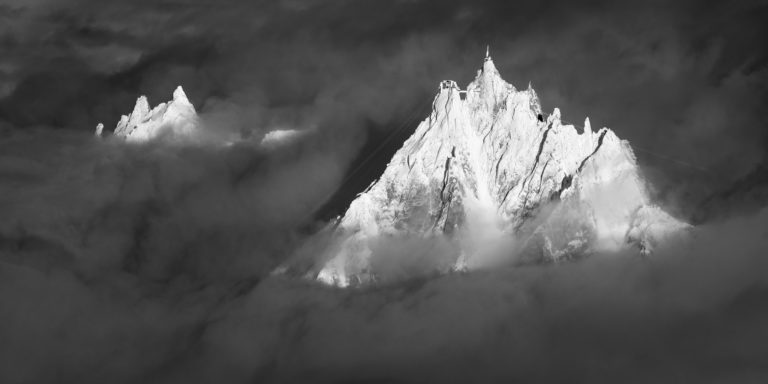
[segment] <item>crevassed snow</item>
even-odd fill
[[[207,144],[217,146],[230,146],[238,142],[246,141],[239,132],[217,130],[215,126],[203,124],[194,107],[188,99],[182,87],[178,86],[173,93],[173,99],[150,109],[149,103],[146,96],[140,96],[137,100],[133,110],[129,115],[123,115],[113,131],[113,135],[124,140],[129,143],[145,143],[156,140],[161,140],[167,143],[184,144]],[[266,148],[276,148],[283,145],[292,143],[297,139],[312,132],[312,128],[302,130],[290,129],[276,129],[266,133],[261,140],[252,142]],[[99,122],[94,133],[98,138],[103,135],[104,125]]]

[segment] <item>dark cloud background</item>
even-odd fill
[[[450,381],[766,382],[768,333],[766,246],[766,123],[768,2],[762,1],[540,2],[403,0],[399,1],[188,1],[2,0],[0,4],[0,382],[403,382]],[[703,223],[688,242],[665,249],[651,260],[603,254],[574,265],[504,269],[399,283],[360,291],[335,290],[269,273],[289,256],[322,248],[323,236],[312,236],[326,218],[342,212],[352,197],[374,179],[425,112],[440,80],[471,81],[488,42],[502,75],[520,88],[532,81],[547,111],[560,106],[565,120],[579,124],[589,115],[593,126],[608,126],[631,142],[661,204],[681,217]],[[131,148],[91,136],[100,120],[111,128],[142,93],[154,104],[167,100],[177,84],[182,84],[210,130],[240,130],[257,138],[273,128],[312,131],[292,145],[266,150],[243,144],[225,149],[170,147],[161,143]],[[391,252],[439,257],[444,248],[406,242]],[[362,167],[357,166],[394,131],[396,135]]]

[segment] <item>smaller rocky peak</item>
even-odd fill
[[[614,132],[614,131],[608,128],[604,128],[600,130],[602,138],[602,145],[608,148],[615,148],[619,149],[623,148],[622,141]]]
[[[150,112],[149,104],[146,96],[143,95],[138,98],[131,113],[127,115],[122,115],[120,120],[114,130],[114,135],[124,137],[129,135],[136,126],[146,119],[147,116]]]
[[[635,155],[627,141],[623,140],[616,136],[615,132],[608,128],[603,128],[598,131],[597,140],[597,145],[590,159],[599,164],[611,164],[611,167],[603,167],[602,172],[619,172],[623,170],[629,169],[633,170],[637,167]],[[603,178],[608,179],[608,177]]]
[[[509,87],[514,88],[503,80],[499,72],[496,67],[490,54],[489,48],[487,48],[486,55],[482,67],[478,70],[474,81],[470,84],[469,88],[477,88],[489,90],[497,89],[498,92]]]
[[[528,87],[526,91],[528,95],[530,102],[530,106],[533,112],[538,115],[542,113],[542,111],[539,98],[531,83],[529,81]]]
[[[547,125],[550,126],[557,126],[562,124],[561,121],[561,113],[560,109],[556,107],[553,111],[552,114],[549,115],[547,119]]]
[[[433,110],[438,116],[457,108],[461,109],[461,105],[466,96],[466,91],[460,89],[457,83],[452,80],[445,80],[440,83],[439,92],[436,96],[433,103]]]
[[[491,111],[495,114],[505,105],[508,98],[519,96],[515,87],[504,80],[495,66],[489,52],[487,52],[482,68],[478,70],[477,75],[473,81],[467,86],[467,99],[472,106],[472,109]]]
[[[145,142],[161,135],[171,134],[177,139],[187,138],[194,133],[198,120],[194,106],[190,103],[182,87],[178,86],[173,93],[173,99],[166,103],[161,103],[153,109],[150,108],[147,98],[143,95],[138,98],[132,113],[128,116],[123,116],[114,131],[114,135],[133,142]]]
[[[589,117],[586,117],[584,123],[584,133],[592,134],[593,133]]]
[[[95,137],[101,138],[103,134],[104,124],[100,122],[99,122],[96,127],[94,134]]]
[[[143,121],[150,111],[150,107],[146,96],[142,95],[137,100],[133,110],[128,117],[129,124],[135,125]]]
[[[174,90],[173,95],[173,101],[178,102],[184,102],[189,103],[189,101],[186,94],[183,89],[181,85],[180,85]]]
[[[145,95],[141,95],[137,100],[133,110],[130,117],[137,116],[145,116],[150,110],[150,108],[147,97]]]
[[[482,70],[482,74],[487,76],[492,75],[500,76],[500,75],[496,67],[490,54],[490,49],[487,45],[486,55],[484,61]]]
[[[168,103],[174,105],[178,107],[182,106],[186,108],[195,109],[191,102],[189,100],[183,88],[179,85],[173,92],[173,99],[171,103]]]

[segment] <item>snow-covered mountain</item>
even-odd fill
[[[649,254],[654,246],[688,227],[651,203],[629,142],[621,140],[608,127],[593,131],[587,118],[581,133],[572,125],[563,125],[559,108],[547,115],[543,114],[536,92],[530,87],[520,90],[502,79],[491,58],[488,54],[475,79],[464,91],[453,81],[442,81],[433,103],[432,111],[394,156],[381,177],[355,199],[346,212],[335,224],[334,236],[338,241],[322,264],[311,271],[309,275],[329,284],[343,286],[361,284],[377,280],[377,258],[387,254],[376,249],[381,240],[398,236],[448,239],[456,252],[447,252],[444,260],[435,262],[435,269],[461,269],[478,267],[486,263],[488,245],[503,239],[513,239],[503,247],[544,260],[558,261],[598,252],[634,248],[640,253]]]
[[[227,146],[238,142],[249,141],[267,149],[273,149],[300,139],[312,130],[280,129],[271,130],[260,136],[255,134],[245,140],[241,133],[215,127],[205,126],[198,115],[194,106],[189,100],[182,87],[178,86],[173,93],[173,99],[151,109],[147,97],[142,95],[137,100],[133,110],[129,115],[123,115],[112,132],[112,135],[129,143],[145,143],[157,140],[162,140],[167,143],[180,144],[205,144],[219,146]],[[104,123],[99,123],[94,132],[95,136],[100,137],[104,136]]]
[[[166,103],[162,103],[151,110],[146,96],[139,96],[132,112],[128,115],[123,115],[113,131],[114,136],[122,138],[129,142],[139,143],[146,142],[162,137],[171,139],[186,140],[196,136],[199,129],[199,120],[195,109],[188,99],[183,89],[180,85],[173,93],[173,99]],[[96,135],[101,136],[103,129],[103,124],[99,124],[96,129]]]

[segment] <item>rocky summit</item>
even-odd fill
[[[562,122],[559,108],[545,114],[533,88],[519,89],[503,80],[488,53],[475,79],[463,90],[453,81],[441,82],[430,113],[392,158],[381,177],[355,198],[344,215],[331,224],[335,241],[324,258],[308,275],[331,285],[346,286],[375,282],[385,271],[388,239],[435,239],[447,245],[438,260],[430,259],[428,268],[437,271],[472,269],[487,265],[500,255],[543,261],[562,261],[600,252],[628,251],[649,255],[657,245],[690,227],[671,216],[650,201],[645,182],[639,173],[636,159],[629,143],[607,128],[593,130],[587,118],[582,129]]]
[[[199,130],[199,119],[195,109],[188,99],[183,89],[180,85],[173,91],[173,100],[160,104],[151,110],[146,96],[139,96],[132,112],[128,115],[123,115],[113,131],[113,135],[123,139],[127,142],[138,143],[143,143],[162,138],[175,141],[189,140],[195,136]],[[96,136],[102,136],[104,126],[100,122],[95,131]]]

